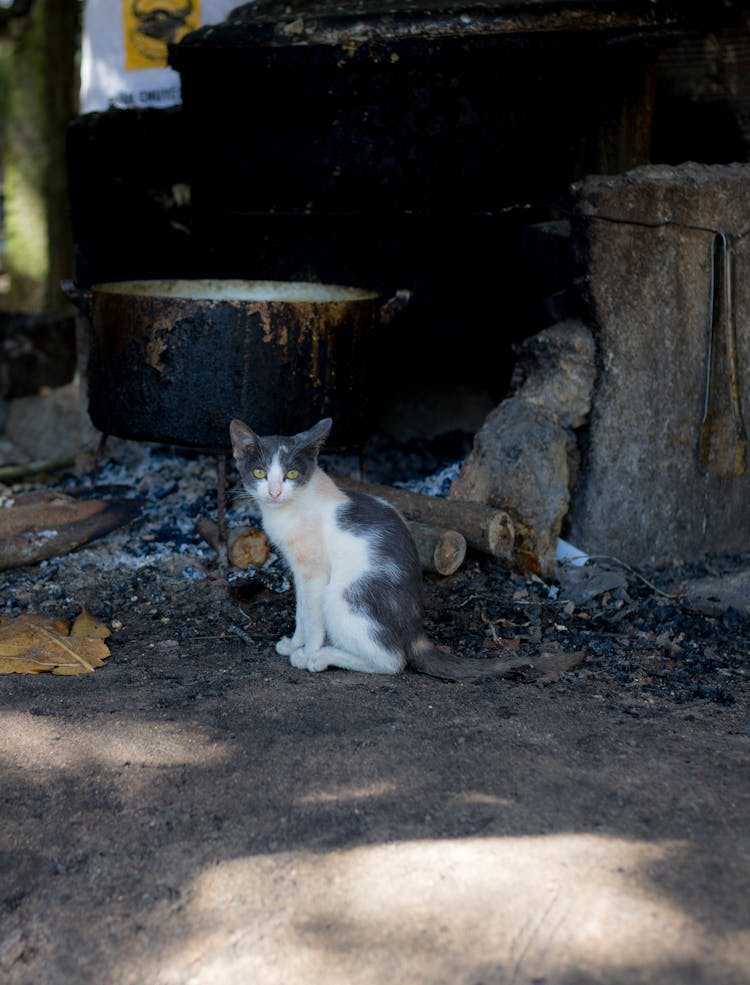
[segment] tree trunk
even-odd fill
[[[66,306],[58,285],[72,273],[72,248],[67,217],[67,190],[65,148],[65,130],[77,106],[77,76],[74,57],[78,38],[79,3],[75,0],[35,0],[26,16],[14,20],[11,30],[12,50],[10,59],[6,132],[5,191],[6,265],[10,279],[7,310],[31,314],[48,314],[60,311]]]

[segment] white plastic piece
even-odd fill
[[[558,539],[556,549],[556,558],[559,563],[567,563],[576,566],[583,566],[588,562],[589,556],[583,551],[563,539]]]

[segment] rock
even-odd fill
[[[489,416],[475,437],[472,451],[464,464],[461,474],[451,486],[450,498],[484,503],[507,511],[512,517],[516,530],[516,553],[525,572],[551,577],[554,571],[556,543],[568,505],[576,452],[575,440],[571,432],[551,418],[545,409],[520,397],[510,397],[501,403]],[[524,550],[517,550],[520,539]]]
[[[750,570],[746,569],[735,572],[689,580],[685,588],[685,603],[690,609],[709,616],[720,616],[731,608],[746,616],[750,616]]]
[[[597,346],[599,367],[579,482],[572,498],[567,537],[589,553],[615,555],[632,564],[669,561],[750,548],[750,474],[727,475],[700,465],[701,425],[705,410],[712,267],[715,232],[726,233],[732,250],[738,399],[746,414],[750,412],[750,238],[742,234],[750,227],[750,165],[709,166],[687,164],[678,167],[648,166],[614,177],[590,177],[575,186],[577,220],[574,224],[578,251],[585,268],[585,286]],[[725,440],[736,445],[723,461],[742,461],[742,441],[725,428]],[[729,401],[730,381],[727,373],[717,380],[717,400]],[[717,356],[726,363],[727,344],[723,340]]]
[[[29,463],[30,457],[19,450],[15,445],[5,439],[0,437],[0,468],[7,465],[12,466]]]
[[[476,501],[508,511],[516,528],[516,546],[514,553],[524,571],[551,577],[554,571],[556,547],[577,469],[577,447],[571,428],[580,426],[586,418],[595,375],[594,339],[584,323],[568,320],[544,330],[524,342],[514,376],[516,391],[490,414],[475,437],[473,449],[450,490],[450,498]]]
[[[567,428],[578,428],[586,421],[595,380],[595,343],[591,330],[580,321],[568,320],[545,329],[525,340],[520,349],[514,376],[514,384],[517,395],[545,410],[553,420]]]
[[[560,590],[558,597],[560,601],[568,600],[582,606],[603,593],[627,589],[627,578],[623,571],[599,562],[590,562],[585,566],[577,566],[569,564],[558,565],[557,574]]]

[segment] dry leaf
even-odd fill
[[[110,629],[104,624],[91,615],[84,606],[81,612],[76,618],[70,630],[70,635],[77,637],[85,637],[91,639],[105,639],[111,635]]]
[[[559,682],[560,674],[582,663],[584,655],[583,651],[564,651],[554,646],[546,647],[539,656],[533,660],[533,671],[529,678],[540,684],[549,684]]]
[[[70,630],[68,621],[42,614],[26,614],[18,617],[0,619],[0,674],[23,673],[32,674],[46,672],[62,675],[73,675],[92,672],[96,668],[103,666],[110,652],[102,637],[109,634],[108,628],[94,618],[84,609]]]
[[[21,626],[30,625],[38,627],[43,625],[46,629],[67,635],[69,625],[68,620],[58,617],[45,614],[24,613],[16,617],[0,617],[0,634],[6,626],[20,627]]]

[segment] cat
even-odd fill
[[[463,660],[440,650],[426,637],[423,626],[422,575],[415,543],[403,518],[389,503],[357,490],[341,490],[318,465],[318,451],[331,430],[333,421],[326,417],[308,430],[291,436],[259,436],[240,420],[231,421],[230,432],[234,457],[246,492],[258,504],[266,534],[284,558],[292,571],[297,602],[294,634],[278,641],[275,651],[288,658],[294,667],[315,672],[334,667],[374,674],[397,674],[408,668],[449,680],[467,676]],[[467,661],[491,673],[491,661]]]

